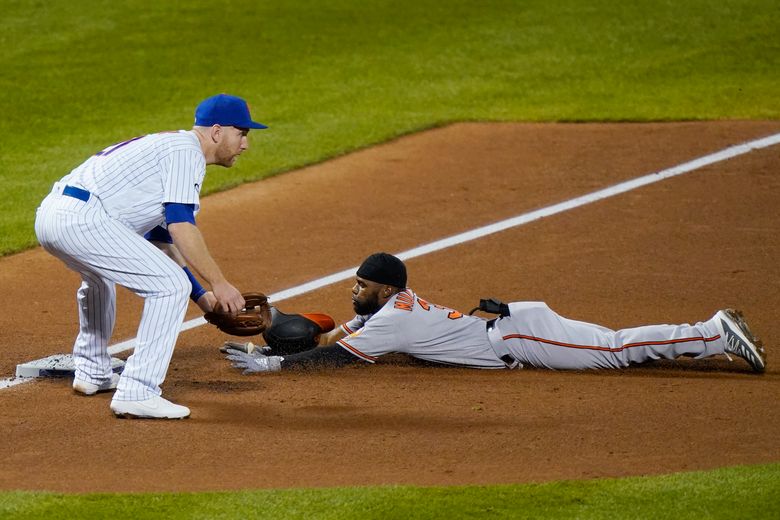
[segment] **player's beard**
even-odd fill
[[[376,313],[381,307],[378,300],[378,295],[374,294],[362,302],[359,302],[353,299],[353,308],[357,315],[370,315]]]
[[[236,161],[239,154],[231,151],[225,143],[221,146],[217,148],[216,155],[216,164],[228,168],[232,167]]]

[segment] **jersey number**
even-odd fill
[[[417,298],[417,302],[420,306],[422,308],[427,311],[430,311],[431,307],[449,312],[447,315],[448,319],[455,320],[463,317],[463,314],[461,312],[454,310],[438,305],[434,304],[433,306],[426,301],[418,297]]]

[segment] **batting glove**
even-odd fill
[[[245,342],[245,343],[233,341],[226,341],[220,349],[221,353],[226,353],[230,349],[237,350],[249,354],[253,354],[270,355],[271,347],[264,345],[256,345],[251,342]]]
[[[280,356],[266,356],[256,351],[250,354],[234,349],[228,349],[226,358],[231,361],[234,368],[242,369],[244,375],[255,373],[277,372],[281,371],[281,361],[284,359]]]

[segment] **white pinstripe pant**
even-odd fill
[[[94,195],[87,202],[60,194],[62,186],[55,184],[55,189],[43,201],[37,212],[35,227],[37,237],[44,249],[60,259],[71,269],[81,274],[83,282],[77,292],[80,327],[73,349],[76,378],[98,384],[110,377],[111,365],[107,349],[115,321],[115,284],[122,285],[145,299],[134,352],[128,359],[114,396],[114,400],[142,400],[161,394],[160,386],[164,380],[187,306],[191,285],[184,271],[164,253],[132,230],[109,216]]]

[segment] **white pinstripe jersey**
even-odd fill
[[[505,364],[498,359],[488,340],[485,320],[476,316],[465,315],[457,311],[429,303],[419,297],[408,288],[397,294],[373,315],[357,316],[340,327],[349,335],[338,341],[339,345],[362,359],[373,363],[381,355],[393,352],[405,353],[417,358],[433,362],[482,368],[505,368]]]
[[[199,210],[199,192],[205,176],[206,162],[197,137],[193,131],[178,130],[141,136],[109,147],[91,157],[63,178],[61,182],[87,190],[99,199],[108,214],[139,234],[143,234],[155,227],[164,223],[164,212],[163,203],[171,202],[195,205],[195,211]]]

